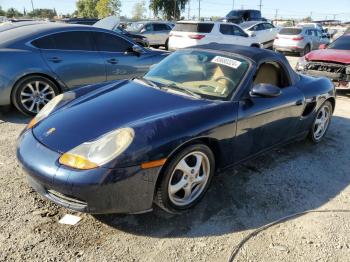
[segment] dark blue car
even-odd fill
[[[154,202],[169,212],[179,212],[194,206],[204,195],[216,171],[238,164],[279,145],[308,136],[315,143],[320,142],[327,132],[335,105],[335,88],[327,78],[314,78],[297,74],[292,70],[284,56],[267,50],[229,45],[211,44],[175,52],[153,68],[142,78],[86,87],[55,97],[29,124],[18,140],[17,155],[25,170],[30,183],[35,190],[53,202],[73,210],[92,213],[138,213],[151,210]]]
[[[40,111],[46,103],[59,94],[68,90],[85,85],[123,79],[144,75],[152,65],[158,63],[168,54],[160,51],[154,51],[138,46],[129,39],[112,31],[83,25],[72,25],[56,23],[39,23],[30,25],[22,23],[9,30],[0,33],[0,106],[14,105],[20,111],[29,115],[34,115]]]

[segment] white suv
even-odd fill
[[[183,21],[181,21],[176,23],[175,27],[173,29],[170,33],[168,46],[170,50],[174,50],[187,47],[211,43],[232,44],[257,47],[262,47],[258,40],[255,36],[249,36],[242,28],[237,25],[232,23],[214,22]]]

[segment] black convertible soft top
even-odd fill
[[[259,64],[264,61],[269,60],[275,60],[279,61],[284,64],[285,68],[289,74],[293,84],[299,81],[298,75],[294,72],[285,56],[282,54],[269,50],[255,47],[251,47],[229,44],[208,43],[210,44],[200,45],[190,48],[197,49],[210,50],[217,51],[221,51],[229,53],[241,55],[242,56],[248,58],[253,61],[257,64]]]
[[[227,44],[209,43],[211,44],[199,45],[191,48],[199,49],[203,49],[221,51],[225,52],[238,54],[242,56],[244,56],[256,62],[258,62],[263,59],[270,58],[278,58],[284,60],[284,56],[280,54],[270,50],[254,47],[241,46],[239,45]]]

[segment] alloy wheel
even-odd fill
[[[319,111],[316,117],[314,124],[313,131],[313,135],[315,139],[315,140],[319,140],[323,137],[326,132],[330,121],[331,115],[330,108],[326,105],[324,105]]]
[[[36,114],[52,99],[56,96],[54,89],[51,85],[46,82],[38,80],[36,80],[26,84],[21,91],[20,96],[20,101],[24,108],[29,111],[35,114]]]
[[[170,178],[168,187],[168,191],[169,199],[174,205],[179,206],[185,206],[190,204],[194,202],[201,194],[205,188],[208,182],[211,168],[209,158],[202,152],[196,151],[188,154],[181,159],[176,166],[173,171]]]

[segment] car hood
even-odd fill
[[[119,18],[116,16],[110,16],[100,20],[94,24],[93,23],[93,27],[101,28],[103,29],[112,30],[117,27],[119,26],[120,22]]]
[[[83,143],[89,141],[94,140],[107,133],[122,127],[131,127],[138,126],[167,117],[178,115],[184,112],[192,111],[215,102],[212,101],[199,99],[179,94],[170,93],[140,84],[139,82],[130,80],[106,85],[99,88],[77,98],[56,111],[34,127],[33,132],[36,138],[43,144],[54,151],[62,153],[66,152]]]
[[[307,60],[312,61],[320,61],[335,62],[339,63],[350,64],[350,51],[346,50],[325,49],[324,49],[320,50],[318,50],[311,52],[305,56]]]

